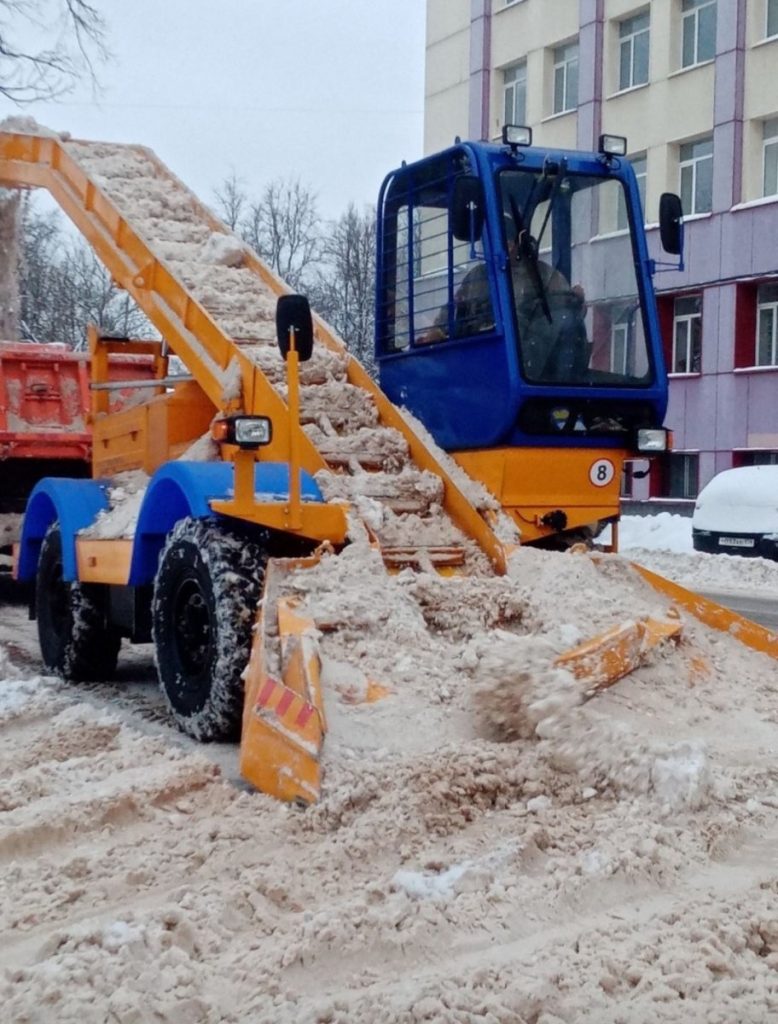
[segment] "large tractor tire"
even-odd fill
[[[152,627],[159,681],[173,717],[183,732],[201,741],[230,740],[239,739],[244,691],[242,675],[249,658],[252,633],[267,560],[266,546],[244,533],[234,532],[211,520],[183,519],[173,528],[161,553],[153,594]]]
[[[67,681],[96,681],[111,679],[115,672],[122,634],[106,622],[104,591],[100,586],[66,581],[63,576],[62,543],[59,526],[56,522],[48,530],[42,542],[35,584],[35,604],[40,647],[45,667]]]

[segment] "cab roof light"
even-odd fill
[[[598,151],[607,156],[618,156],[625,157],[627,153],[627,138],[621,136],[609,134],[602,134],[599,138]]]
[[[505,124],[502,129],[502,140],[503,144],[513,147],[522,146],[532,146],[532,129],[527,126]]]

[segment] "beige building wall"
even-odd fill
[[[701,358],[699,371],[671,371],[669,423],[675,431],[677,458],[696,460],[699,484],[762,446],[778,461],[777,357],[764,361],[757,356],[758,325],[774,314],[763,292],[778,285],[778,186],[774,161],[778,136],[778,33],[767,37],[767,9],[777,0],[716,0],[716,41],[709,60],[683,69],[683,0],[477,0],[428,0],[427,101],[426,152],[449,146],[454,135],[496,140],[503,126],[505,73],[521,63],[526,65],[526,119],[538,146],[594,150],[600,132],[627,136],[629,155],[646,159],[646,221],[656,224],[660,194],[681,191],[681,146],[711,138],[714,158],[704,157],[703,181],[712,173],[711,209],[687,217],[685,271],[655,277],[668,366],[674,362],[676,298],[691,296],[700,300]],[[620,82],[621,22],[649,13],[648,81],[624,90]],[[554,49],[578,41],[578,105],[574,111],[553,115]],[[615,207],[601,222],[604,245],[618,224]],[[660,259],[656,231],[650,231],[649,248]],[[765,172],[766,138],[770,147],[767,186]]]
[[[424,147],[427,154],[450,146],[456,136],[467,137],[470,69],[470,0],[428,0],[427,8],[425,91]]]
[[[679,146],[712,135],[714,128],[715,61],[681,69],[681,0],[650,0],[650,4],[633,0],[604,0],[600,41],[599,130],[627,136],[630,154],[647,157],[647,220],[654,222],[661,192],[679,189]],[[584,0],[515,0],[506,6],[505,0],[428,0],[425,151],[429,153],[451,144],[455,135],[467,138],[471,77],[474,71],[470,42],[471,17],[478,7],[491,13],[489,115],[484,137],[499,139],[504,117],[504,72],[523,60],[527,69],[527,120],[539,145],[569,148],[580,146],[576,113],[553,115],[553,49],[578,39]],[[775,42],[764,41],[766,0],[748,0],[746,11],[744,123],[742,146],[742,202],[759,198],[762,185],[762,121],[778,115],[778,68]],[[622,20],[650,9],[649,83],[619,91],[619,25]],[[719,20],[729,11],[719,0]]]

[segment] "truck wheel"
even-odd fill
[[[183,731],[201,741],[239,739],[244,689],[242,675],[249,658],[252,633],[267,557],[264,546],[253,539],[208,520],[183,519],[174,527],[161,553],[154,589],[152,608],[152,629],[160,684],[174,718]]]
[[[45,667],[68,681],[97,681],[112,678],[115,672],[121,640],[120,632],[106,623],[101,588],[97,585],[66,581],[63,577],[62,542],[59,526],[55,523],[48,530],[42,542],[35,584],[35,603],[40,647]]]

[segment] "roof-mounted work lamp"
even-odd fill
[[[598,151],[603,154],[610,157],[618,156],[625,157],[627,153],[627,138],[621,136],[609,134],[602,134],[599,138]]]
[[[513,147],[527,147],[532,145],[532,130],[529,126],[511,125],[504,125],[502,129],[502,140],[503,144]]]

